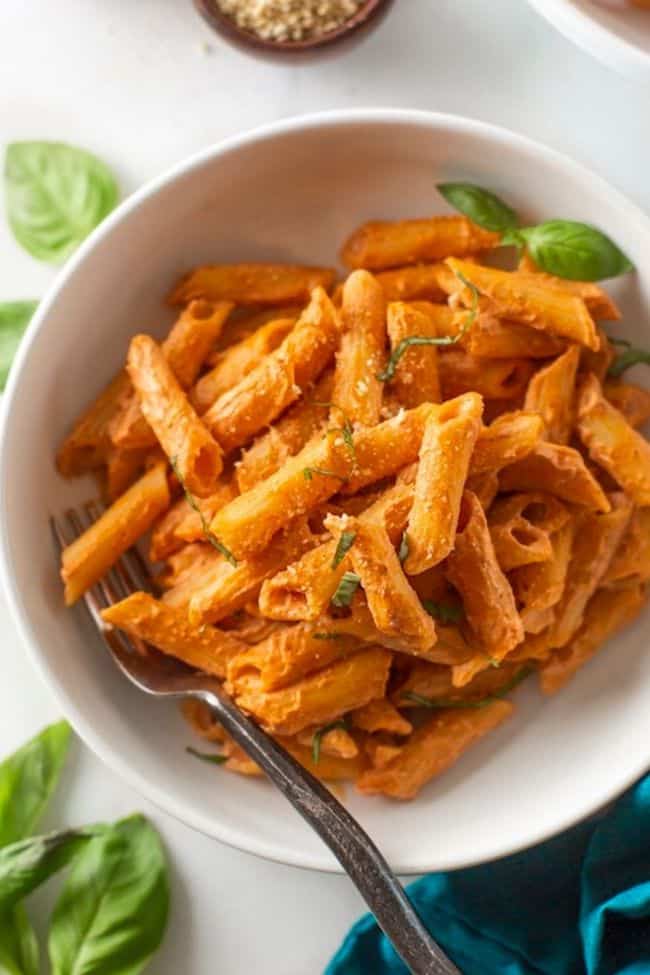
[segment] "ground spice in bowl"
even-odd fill
[[[239,28],[249,31],[265,41],[279,42],[304,41],[320,38],[340,28],[360,10],[364,0],[216,0],[221,11],[231,18]]]

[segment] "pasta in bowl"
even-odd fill
[[[557,578],[533,584],[550,542],[562,563],[575,514],[611,523],[600,496],[627,495],[586,445],[573,417],[569,442],[557,443],[563,413],[543,409],[545,390],[568,382],[579,345],[573,404],[589,371],[598,376],[605,398],[638,429],[645,412],[642,367],[615,380],[589,346],[518,321],[504,333],[501,316],[485,314],[496,280],[471,278],[493,267],[494,230],[478,253],[423,255],[382,269],[363,258],[333,267],[342,244],[371,219],[395,224],[433,214],[459,218],[436,193],[435,184],[460,177],[497,190],[528,222],[554,215],[599,224],[639,268],[604,284],[564,282],[565,292],[580,287],[596,332],[648,345],[650,231],[643,215],[596,177],[544,148],[476,122],[418,113],[366,111],[285,122],[212,148],[131,198],[72,259],[37,313],[9,380],[0,454],[0,559],[7,598],[28,650],[64,713],[93,750],[142,794],[196,829],[253,853],[311,868],[337,870],[332,858],[262,777],[229,774],[248,767],[201,711],[182,716],[174,705],[150,701],[123,682],[78,608],[66,609],[47,529],[49,516],[98,495],[95,473],[61,477],[53,457],[72,475],[74,454],[60,450],[80,416],[107,386],[106,410],[119,397],[121,421],[110,422],[110,440],[132,437],[132,447],[96,453],[92,421],[77,444],[82,464],[100,471],[103,488],[118,500],[119,522],[154,562],[162,591],[128,606],[122,622],[157,628],[179,618],[193,635],[205,613],[194,666],[216,658],[226,632],[237,654],[221,656],[225,679],[253,714],[271,697],[276,734],[329,782],[342,782],[346,803],[400,872],[446,869],[500,856],[542,839],[596,809],[640,775],[650,762],[643,720],[650,702],[646,614],[621,630],[556,695],[539,694],[539,659],[517,660],[514,647],[497,667],[501,647],[472,664],[467,638],[482,621],[449,571],[449,557],[421,572],[429,537],[406,529],[421,482],[439,469],[438,462],[420,465],[420,446],[465,430],[475,439],[456,520],[460,576],[484,514],[496,560],[511,590],[529,649],[549,614],[536,600],[560,587]],[[367,304],[367,285],[385,306],[384,345],[368,397],[350,384],[345,404],[332,384],[344,334],[343,301]],[[362,794],[352,781],[392,759],[435,718],[452,729],[437,757],[442,760],[412,802],[397,802],[374,783]],[[218,446],[193,471],[192,435],[162,449],[164,418],[145,415],[140,395],[160,373],[159,350],[198,420],[222,399],[208,433]],[[294,334],[294,380],[311,392],[296,397],[274,355],[300,322],[299,336],[334,309],[335,339],[325,367],[306,381],[300,369],[318,369]],[[390,549],[419,604],[404,601],[397,633],[370,644],[366,638],[391,622],[366,597]],[[278,486],[283,518],[268,540],[260,541],[279,515],[249,518],[240,499],[256,492],[293,459],[298,476]],[[258,285],[273,289],[273,305],[258,290],[246,305],[240,293],[200,295],[206,272],[178,278],[189,269],[216,267],[239,270],[237,287],[252,292],[251,263]],[[321,708],[300,731],[286,689],[325,671],[335,679],[310,697]],[[251,365],[265,363],[267,382],[250,412],[225,399]],[[370,472],[378,439],[394,470],[365,485],[349,476],[351,431],[356,463]],[[340,717],[328,717],[343,663],[352,666],[353,700]],[[288,533],[293,490],[325,496]],[[544,282],[541,266],[519,265],[510,251],[498,251],[500,268]],[[499,491],[490,505],[495,459],[508,443],[528,452],[498,470]],[[239,446],[236,422],[254,423],[256,409],[264,410],[264,429]],[[71,601],[88,581],[67,556]],[[227,761],[229,770],[194,760],[186,747]],[[510,713],[479,739],[473,721]],[[523,553],[507,539],[513,533],[540,561],[517,565]],[[374,409],[380,392],[380,421],[352,419],[355,409]],[[113,554],[98,544],[93,572],[102,572]],[[219,599],[244,598],[241,608],[220,616]],[[616,599],[614,578],[599,585],[598,600]],[[319,634],[284,649],[280,634]],[[197,585],[198,553],[215,588]],[[205,538],[202,518],[237,566]],[[242,578],[243,565],[256,561],[263,579]],[[567,494],[564,498],[548,487],[555,467]],[[636,509],[625,532],[645,537]],[[286,573],[296,563],[307,569],[298,587]],[[583,419],[599,418],[587,387]],[[307,267],[303,290],[295,294],[295,270]],[[273,667],[262,672],[262,653],[273,647]],[[445,339],[445,343],[403,344],[413,337]],[[321,467],[348,478],[346,485],[314,470]],[[588,474],[565,463],[577,451]],[[622,311],[621,323],[609,319],[611,302]],[[330,605],[345,575],[339,599],[351,605]],[[203,493],[214,475],[220,492]],[[302,656],[306,671],[286,669]],[[402,578],[391,561],[390,584]],[[175,287],[179,305],[164,302]],[[352,250],[360,255],[367,228]]]
[[[182,310],[162,343],[143,333],[130,340],[125,365],[78,420],[58,451],[58,468],[65,476],[98,472],[111,505],[61,556],[66,602],[72,604],[150,530],[149,561],[160,566],[156,592],[137,592],[103,611],[104,620],[153,648],[223,680],[234,700],[324,780],[353,780],[361,793],[409,800],[512,714],[511,690],[535,671],[545,694],[561,689],[609,638],[641,612],[650,575],[650,444],[635,428],[650,418],[650,392],[615,377],[623,372],[603,323],[622,317],[614,301],[595,283],[541,273],[525,244],[518,267],[506,271],[487,264],[493,249],[511,241],[461,215],[365,224],[351,235],[341,253],[350,273],[337,285],[334,269],[273,264],[199,266],[174,287],[168,301]],[[221,752],[202,756],[243,774],[262,774],[199,702],[188,702],[183,713],[197,734],[221,744]],[[510,224],[506,204],[476,186],[451,184],[451,194],[499,207]],[[569,233],[590,234],[627,271],[627,258],[593,229],[569,223]]]

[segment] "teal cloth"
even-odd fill
[[[409,885],[408,894],[430,932],[465,975],[650,975],[650,775],[622,797],[604,816],[592,819],[539,846],[496,862],[456,872],[430,875]],[[353,927],[324,975],[409,975],[407,970],[369,914]]]

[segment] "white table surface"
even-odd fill
[[[650,116],[646,94],[585,56],[557,34],[521,0],[398,0],[387,22],[360,47],[327,60],[294,67],[258,62],[221,43],[196,15],[189,0],[0,0],[0,143],[28,138],[64,140],[93,149],[114,168],[126,193],[207,144],[260,123],[308,111],[366,105],[415,107],[468,115],[515,129],[576,157],[606,177],[650,213]],[[149,969],[161,975],[203,975],[214,970],[227,975],[318,975],[363,905],[346,878],[312,874],[255,859],[197,834],[163,814],[130,790],[77,742],[49,822],[54,826],[120,816],[141,808],[165,836],[173,871],[173,913],[164,948]],[[31,669],[4,606],[0,600],[0,756],[58,715],[56,705]],[[39,297],[54,277],[51,269],[32,260],[14,244],[0,216],[0,299]],[[51,901],[47,892],[36,897],[33,911],[41,924]]]

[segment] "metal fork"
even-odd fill
[[[398,954],[414,975],[462,975],[428,933],[386,860],[359,824],[329,790],[252,720],[239,710],[216,678],[192,670],[180,662],[135,641],[102,620],[101,610],[138,590],[153,591],[151,576],[144,561],[136,549],[131,549],[83,598],[93,621],[121,672],[142,691],[161,698],[194,698],[206,702],[226,731],[263,770],[332,851],[357,888]],[[55,541],[60,551],[69,543],[70,537],[78,537],[101,513],[100,505],[90,501],[81,513],[70,509],[66,515],[69,531],[53,518],[51,522]]]

